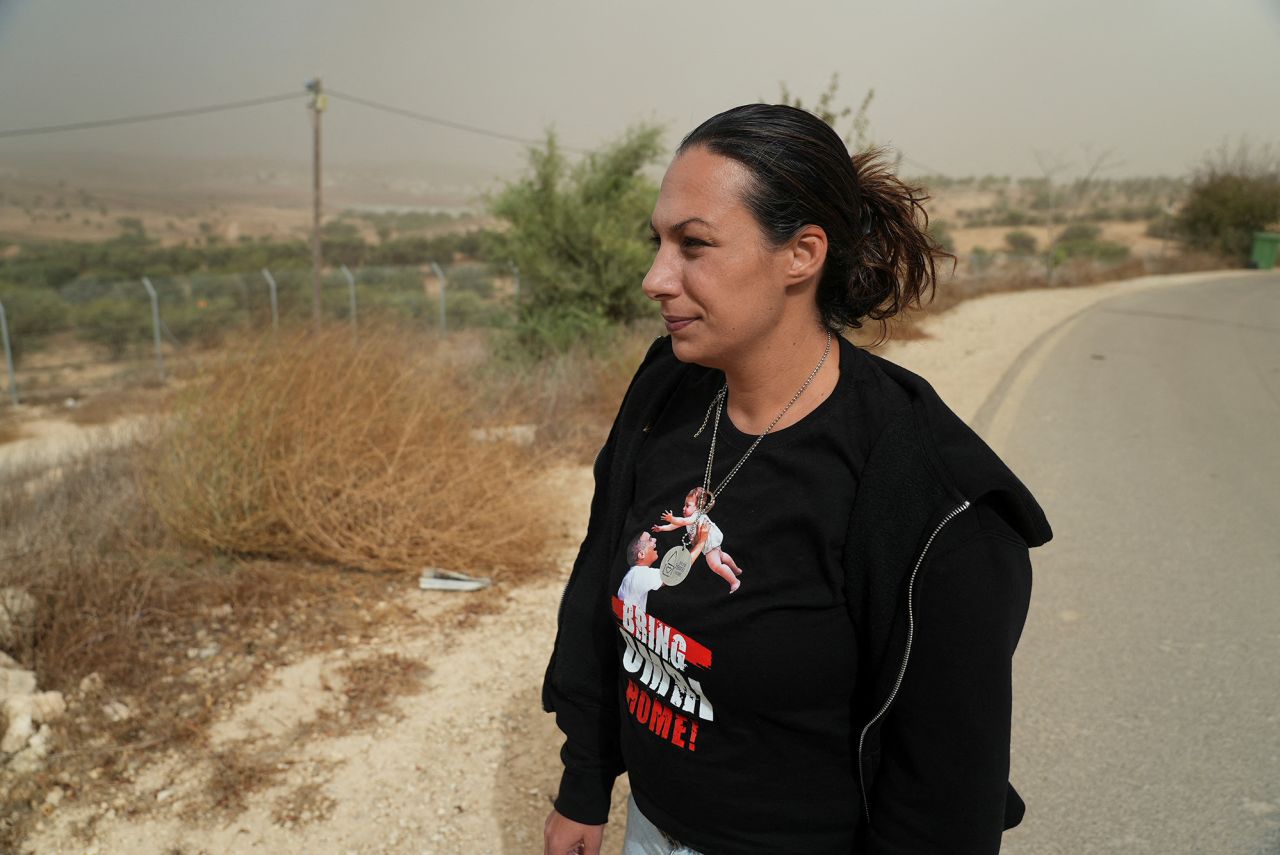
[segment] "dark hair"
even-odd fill
[[[628,560],[631,565],[636,565],[643,555],[645,550],[641,548],[641,540],[648,534],[643,530],[632,539],[627,548],[627,553]]]
[[[928,216],[922,204],[929,198],[920,188],[909,187],[894,175],[881,148],[850,155],[842,139],[826,122],[808,111],[785,105],[749,104],[726,111],[706,120],[683,139],[677,153],[699,146],[743,164],[753,176],[744,200],[773,246],[783,245],[807,225],[821,226],[828,238],[828,253],[816,296],[823,324],[834,331],[860,327],[864,318],[882,321],[931,298],[936,282],[935,259],[951,258],[927,232]]]

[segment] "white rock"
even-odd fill
[[[102,707],[104,713],[111,722],[119,722],[128,719],[132,713],[129,707],[125,704],[119,701],[112,701]]]
[[[82,694],[93,694],[101,690],[104,684],[102,676],[97,672],[93,672],[82,679],[79,684],[79,689]]]
[[[30,695],[36,691],[36,678],[34,672],[15,668],[0,669],[0,703],[12,697]]]
[[[34,597],[22,588],[12,586],[0,589],[0,647],[12,647],[21,636],[32,624],[37,603]]]
[[[18,662],[2,650],[0,650],[0,669],[10,669],[21,670],[21,667]]]
[[[62,717],[67,709],[61,692],[50,691],[41,693],[15,696],[6,699],[0,704],[9,720],[23,716],[28,716],[37,723],[54,721]]]
[[[36,772],[40,769],[49,750],[52,733],[48,725],[41,725],[40,729],[31,737],[26,746],[13,757],[8,767],[18,774],[28,774]]]
[[[62,800],[64,796],[64,792],[60,787],[55,787],[46,794],[45,803],[56,807]]]
[[[0,742],[0,751],[11,754],[18,752],[27,746],[35,733],[35,729],[32,717],[28,714],[8,715],[8,725],[5,733]]]
[[[480,442],[486,442],[507,441],[520,446],[528,446],[533,444],[536,438],[537,426],[532,424],[519,424],[515,425],[499,426],[485,428],[474,428],[470,430],[470,436],[473,441]]]

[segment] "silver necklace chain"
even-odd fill
[[[824,353],[815,367],[787,404],[762,433],[757,436],[751,445],[713,492],[709,489],[721,414],[728,390],[727,383],[718,391],[709,408],[702,424],[694,435],[694,439],[702,434],[711,416],[711,409],[715,408],[715,416],[711,441],[704,478],[703,489],[695,516],[695,524],[705,517],[729,482],[760,443],[772,430],[804,393],[822,368],[830,352],[832,339],[832,332],[828,331]],[[687,532],[683,539],[687,549],[689,540]]]

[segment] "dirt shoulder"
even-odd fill
[[[419,591],[406,578],[395,594],[397,613],[364,641],[276,666],[257,689],[229,707],[199,751],[152,758],[115,797],[89,800],[53,796],[22,851],[45,853],[349,853],[540,852],[542,824],[558,781],[558,732],[539,706],[539,689],[554,630],[557,602],[587,516],[592,485],[588,466],[557,471],[560,517],[581,522],[567,528],[553,574],[521,587],[466,594]],[[888,346],[884,355],[926,376],[960,415],[970,420],[1031,342],[1071,315],[1111,295],[1222,276],[1198,274],[1066,289],[1000,294],[974,299],[925,324],[929,338]],[[219,781],[214,764],[272,775],[239,805],[212,811],[206,789]],[[401,681],[384,706],[352,717],[352,680]],[[612,823],[606,852],[618,852],[620,821]],[[615,807],[623,801],[624,780],[615,794]]]

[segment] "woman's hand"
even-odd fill
[[[585,825],[566,818],[553,809],[547,818],[544,828],[544,855],[600,855],[604,825]]]

